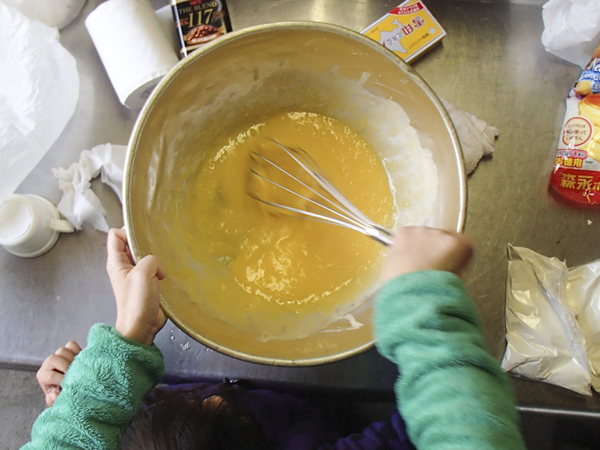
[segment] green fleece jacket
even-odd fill
[[[509,378],[486,350],[478,315],[462,281],[458,276],[447,272],[427,271],[409,274],[394,279],[384,287],[376,300],[374,323],[378,349],[381,354],[398,365],[400,375],[395,386],[398,407],[407,425],[407,431],[416,449],[455,450],[482,450],[493,449],[520,450],[526,448],[519,429],[515,402]]]
[[[28,450],[39,449],[52,450],[57,449],[116,449],[122,429],[140,409],[144,398],[161,380],[164,370],[163,355],[155,345],[147,346],[125,338],[112,327],[102,324],[96,324],[91,328],[88,338],[88,347],[79,353],[69,368],[61,385],[62,389],[53,406],[42,412],[34,424],[32,431],[32,440],[22,448]]]
[[[487,353],[477,314],[461,280],[452,273],[430,271],[404,275],[393,280],[383,287],[375,303],[374,323],[378,349],[384,356],[397,364],[401,373],[395,387],[399,408],[406,423],[409,436],[417,449],[454,450],[524,450],[525,446],[518,428],[518,418],[509,379],[502,371],[497,361]],[[87,348],[79,354],[69,368],[62,384],[62,390],[54,405],[43,412],[34,424],[31,441],[22,449],[116,449],[121,432],[137,411],[144,397],[161,379],[164,367],[162,355],[156,346],[149,347],[125,339],[112,328],[105,325],[95,325],[90,331]]]

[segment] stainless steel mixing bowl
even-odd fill
[[[370,74],[363,88],[383,99],[389,99],[403,107],[421,140],[431,152],[438,169],[439,185],[436,202],[426,225],[459,231],[463,228],[466,206],[466,180],[459,140],[447,113],[434,93],[413,69],[377,42],[341,27],[316,23],[292,22],[258,26],[229,34],[202,48],[180,63],[164,78],[151,95],[137,120],[129,145],[125,171],[124,196],[125,223],[132,252],[136,261],[148,253],[157,255],[168,273],[187,261],[161,258],[164,249],[177,238],[161,225],[161,218],[149,214],[149,205],[158,198],[169,198],[173,185],[156,182],[158,173],[168,174],[171,183],[182,183],[180,167],[198,156],[203,149],[220,148],[224,137],[236,136],[240,131],[271,116],[289,111],[312,111],[335,117],[335,105],[329,104],[337,82],[331,71],[348,80],[359,80],[364,73]],[[184,292],[167,278],[161,285],[162,307],[173,322],[196,340],[222,353],[253,362],[281,365],[314,365],[346,358],[372,347],[371,300],[364,303],[354,314],[363,327],[351,331],[318,333],[302,339],[258,342],[247,332],[242,332],[203,313],[193,292]],[[355,114],[370,115],[369,104]]]

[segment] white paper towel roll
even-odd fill
[[[130,108],[141,108],[153,88],[168,71],[178,62],[178,58],[162,28],[148,0],[109,0],[97,7],[86,19],[86,26],[121,103]]]

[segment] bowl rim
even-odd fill
[[[467,211],[467,185],[463,153],[456,129],[447,111],[433,90],[413,68],[392,51],[370,38],[350,29],[338,25],[308,21],[286,21],[258,25],[231,32],[197,49],[187,57],[179,61],[160,81],[149,96],[135,122],[128,144],[124,169],[123,192],[123,216],[129,247],[136,263],[142,258],[132,228],[130,189],[130,181],[136,146],[145,122],[153,108],[155,102],[166,88],[182,69],[191,64],[198,58],[231,41],[239,40],[247,36],[282,29],[289,30],[314,29],[345,36],[365,44],[404,69],[407,75],[425,92],[436,107],[449,131],[455,156],[458,163],[460,209],[456,228],[456,232],[463,232],[465,224]],[[198,332],[188,327],[173,310],[161,295],[160,304],[167,317],[179,328],[199,343],[221,353],[247,362],[278,366],[296,367],[301,366],[314,366],[339,361],[362,353],[374,347],[375,338],[357,347],[333,355],[299,359],[295,360],[279,358],[256,356],[221,345],[203,336]]]

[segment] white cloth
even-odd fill
[[[69,24],[80,12],[87,0],[0,0],[8,5],[16,8],[30,18],[42,22],[51,27],[55,27],[61,29]]]
[[[460,140],[464,158],[466,171],[468,175],[474,170],[483,156],[490,155],[494,152],[494,142],[499,134],[499,130],[483,121],[468,113],[458,109],[445,99],[439,98],[448,112],[454,124]]]
[[[30,19],[14,8],[0,2],[0,202],[14,192],[21,183],[35,167],[61,134],[75,111],[79,95],[79,78],[74,57],[60,44],[58,31],[36,20]]]
[[[59,182],[59,187],[63,192],[63,197],[57,207],[60,213],[79,230],[83,222],[87,221],[97,230],[107,232],[109,228],[105,216],[106,212],[99,199],[91,189],[91,180],[100,174],[102,182],[110,186],[122,202],[122,194],[123,172],[127,148],[126,146],[106,144],[97,146],[89,150],[85,150],[81,153],[79,162],[73,164],[67,169],[53,169],[53,173]]]

